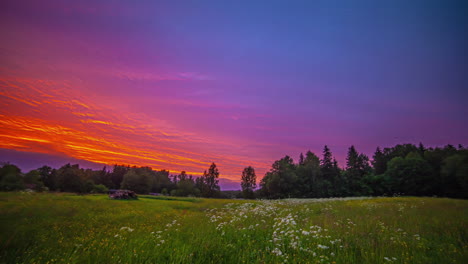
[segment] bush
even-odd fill
[[[22,179],[21,176],[17,175],[13,173],[8,173],[10,174],[5,175],[0,182],[0,190],[4,191],[8,191],[23,190],[24,188],[24,184]]]
[[[101,184],[97,184],[99,185],[94,185],[92,191],[92,193],[106,193],[108,192],[108,188],[105,186]]]
[[[25,188],[23,178],[20,170],[17,166],[9,164],[5,164],[4,166],[0,168],[0,190],[3,191],[10,191],[21,190]]]

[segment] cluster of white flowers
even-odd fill
[[[158,230],[160,231],[154,231],[150,233],[155,237],[156,245],[156,246],[160,246],[165,243],[166,243],[166,240],[162,238],[164,238],[165,233],[169,233],[168,232],[171,228],[172,227],[176,227],[180,226],[180,223],[177,222],[177,220],[173,220],[173,221],[165,225],[166,229],[165,227],[164,231]],[[174,231],[178,231],[177,227]]]
[[[331,237],[328,233],[328,229],[325,229],[320,226],[316,225],[311,226],[307,229],[300,228],[298,224],[300,218],[297,214],[288,213],[286,216],[278,217],[274,219],[272,238],[269,241],[274,249],[279,248],[285,249],[282,255],[285,260],[287,256],[286,252],[298,250],[310,254],[312,258],[317,256],[316,250],[318,249],[323,251],[329,249],[334,245],[342,241],[339,239],[331,239]],[[335,252],[327,251],[331,254],[329,256],[323,255],[324,251],[319,257],[321,261],[329,260],[330,258],[335,256]],[[326,243],[330,242],[330,246],[322,244]]]
[[[320,249],[327,249],[330,247],[323,245],[319,244],[316,246]]]
[[[384,223],[380,221],[378,221],[377,224],[378,224],[380,229],[383,231],[384,231],[388,230],[388,226],[387,228]]]
[[[272,239],[269,241],[272,242],[274,247],[282,247],[287,248],[298,249],[301,245],[300,236],[303,230],[297,228],[297,223],[295,219],[298,216],[292,215],[290,212],[287,216],[283,217],[278,217],[274,219],[274,223],[273,228],[274,230],[272,234]]]
[[[398,212],[402,213],[405,209],[406,208],[406,204],[400,204],[398,208]]]
[[[360,205],[366,208],[370,211],[372,211],[381,206],[379,205],[381,204],[374,202],[370,201],[368,202],[364,202]]]
[[[348,228],[352,228],[353,227],[357,225],[353,222],[352,221],[352,220],[348,218],[346,219],[347,221]]]
[[[329,204],[327,204],[321,209],[322,213],[333,213],[335,211],[331,205]]]
[[[329,198],[320,198],[312,199],[308,198],[300,199],[296,198],[288,199],[283,200],[286,201],[291,204],[295,204],[312,203],[322,203],[334,201],[343,201],[358,200],[373,199],[373,197],[333,197]]]
[[[176,225],[176,224],[180,226],[180,224],[177,224],[177,220],[174,220],[170,223],[166,224],[166,228],[167,226],[168,228],[174,226],[172,225]]]
[[[336,255],[336,249],[343,248],[343,246],[339,245],[342,240],[337,238],[332,238],[327,229],[315,224],[305,229],[303,226],[311,212],[318,210],[319,213],[325,213],[330,214],[334,213],[333,203],[325,203],[330,201],[356,199],[365,199],[361,198],[305,199],[291,199],[271,201],[261,201],[257,203],[231,203],[222,208],[207,210],[208,221],[215,224],[216,229],[223,237],[228,232],[235,230],[240,233],[243,239],[253,236],[257,230],[272,230],[271,237],[267,239],[267,244],[266,251],[279,258],[286,264],[293,253],[298,251],[309,254],[312,257],[316,257],[320,261],[329,261]],[[357,225],[347,218],[346,224],[340,221],[337,225],[345,224],[351,228]],[[315,205],[308,206],[310,203],[324,203],[323,207],[317,209]],[[299,205],[301,210],[297,210]]]
[[[252,203],[237,204],[231,203],[224,206],[226,207],[219,209],[215,209],[207,210],[207,214],[209,221],[216,224],[216,230],[220,231],[223,236],[225,233],[225,227],[232,226],[238,223],[253,221],[258,221],[257,223],[246,226],[240,227],[240,230],[254,230],[265,224],[267,222],[261,218],[265,218],[276,214],[279,209],[271,202],[263,202],[258,204]]]
[[[336,240],[332,240],[329,242],[333,245],[341,242],[343,240],[339,239],[334,239]],[[342,247],[341,245],[340,247]]]
[[[121,232],[123,230],[125,230],[129,232],[133,232],[135,230],[129,227],[124,227],[126,226],[120,228]]]
[[[406,236],[407,235],[407,231],[406,233],[403,229],[399,228],[396,230],[396,232],[402,234],[400,235]]]
[[[397,260],[398,259],[394,257],[388,258],[390,257],[384,257],[384,261],[385,260],[389,262],[392,262]]]
[[[134,229],[129,227],[123,226],[125,227],[121,227],[120,230],[120,231],[129,232],[129,233],[134,231]],[[126,237],[122,235],[124,234],[121,232],[122,233],[115,234],[114,237],[117,238],[123,239]]]
[[[281,250],[277,248],[276,248],[272,250],[271,253],[277,255],[278,256],[282,256],[283,254]]]

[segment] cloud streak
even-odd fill
[[[82,95],[74,89],[74,84],[67,82],[12,78],[3,75],[0,81],[0,92],[2,107],[0,111],[0,147],[17,149],[50,154],[59,154],[103,164],[126,164],[142,166],[150,166],[156,169],[168,169],[175,173],[184,170],[193,175],[200,175],[214,161],[218,162],[223,171],[223,177],[237,181],[243,165],[251,164],[264,169],[268,166],[262,160],[248,159],[242,156],[230,155],[218,149],[236,149],[231,143],[223,143],[222,139],[206,138],[173,126],[167,120],[159,120],[143,113],[131,113],[120,110],[110,102],[103,103]]]
[[[156,81],[154,82],[163,81],[205,81],[214,80],[214,78],[208,75],[198,73],[194,72],[182,72],[170,74],[159,74],[148,72],[133,72],[117,71],[110,74],[116,77],[133,81]]]

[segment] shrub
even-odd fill
[[[108,192],[108,188],[105,185],[99,184],[98,185],[94,185],[93,188],[92,193],[106,193]]]

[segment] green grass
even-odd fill
[[[138,200],[130,201],[110,200],[107,196],[97,195],[0,193],[0,263],[468,263],[467,233],[468,213],[468,201],[462,200],[435,198],[384,198],[349,200],[307,200],[251,201],[143,196]]]

